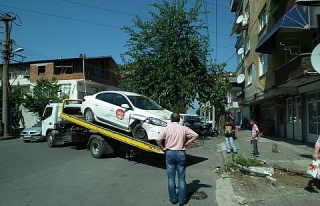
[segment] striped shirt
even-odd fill
[[[259,131],[259,130],[257,125],[255,123],[252,127],[251,134],[251,139],[254,140],[252,139],[258,140],[259,138],[260,137],[255,135],[260,132]]]
[[[315,147],[320,147],[320,134],[319,137],[316,142],[315,145]]]
[[[160,140],[161,142],[164,138],[165,140],[165,148],[169,150],[184,150],[186,149],[184,145],[186,142],[188,138],[192,138],[193,137],[198,136],[198,134],[189,128],[181,125],[177,122],[172,122],[169,126],[163,129],[157,137],[156,140]]]

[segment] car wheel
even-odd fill
[[[100,141],[97,139],[93,139],[90,144],[90,150],[92,157],[96,158],[100,158],[102,157],[104,153],[103,152],[101,144],[100,146]]]
[[[86,109],[84,113],[85,118],[85,122],[86,121],[90,123],[93,123],[94,121],[94,115],[93,111],[89,108],[87,109]]]
[[[48,146],[52,148],[53,146],[54,148],[54,139],[52,131],[51,133],[50,131],[47,135],[47,139],[46,137]]]
[[[148,138],[147,133],[143,127],[142,128],[142,123],[138,123],[140,124],[137,124],[134,128],[132,132],[134,138],[145,141],[148,141]]]

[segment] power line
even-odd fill
[[[0,6],[11,8],[15,9],[29,12],[34,13],[35,13],[43,15],[55,17],[59,18],[66,19],[79,22],[91,24],[102,26],[110,27],[112,28],[121,29],[121,27],[109,25],[108,24],[104,24],[95,22],[88,21],[86,20],[82,20],[74,18],[68,17],[52,14],[41,12],[25,9],[20,8],[16,7],[3,5],[1,4]]]
[[[102,10],[108,11],[120,14],[131,16],[135,17],[136,16],[135,14],[125,13],[127,12],[122,12],[114,10],[109,9],[96,6],[94,6],[87,4],[76,2],[68,0],[62,0],[62,1],[70,3],[79,5],[83,6],[97,9]],[[150,18],[144,17],[139,16],[142,18],[148,19]]]

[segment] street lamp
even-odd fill
[[[20,48],[18,48],[11,52],[11,55],[15,55],[13,54],[24,51],[24,48],[18,47]]]

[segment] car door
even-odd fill
[[[101,93],[97,95],[94,101],[94,112],[98,120],[107,124],[111,124],[110,118],[111,112],[110,114],[110,109],[112,106],[112,102],[114,97],[114,93],[109,92],[107,93]]]
[[[111,120],[113,125],[118,128],[125,130],[128,130],[129,127],[130,115],[132,108],[130,103],[124,95],[120,94],[115,94],[114,97],[112,106],[110,108],[110,112],[111,116],[110,120]],[[124,108],[120,106],[124,104],[127,104],[130,108]]]

